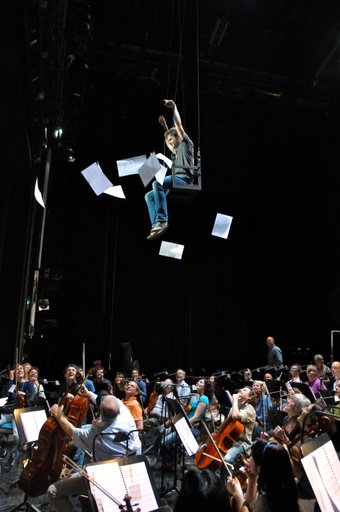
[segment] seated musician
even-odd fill
[[[168,406],[164,398],[169,398],[171,399],[178,398],[177,395],[174,382],[170,379],[165,379],[165,381],[159,384],[155,390],[155,394],[156,400],[153,404],[149,403],[148,407],[145,409],[145,413],[148,414],[148,418],[149,424],[154,423],[155,426],[159,425],[169,418],[169,413]],[[156,422],[151,422],[152,418],[156,420]]]
[[[339,418],[340,421],[340,378],[338,378],[335,380],[334,387],[335,391],[334,398],[334,403],[331,408],[330,412]]]
[[[114,378],[113,389],[113,393],[117,398],[122,399],[123,399],[125,395],[125,391],[124,389],[126,382],[127,384],[127,380],[125,377],[124,373],[117,371]]]
[[[64,368],[63,374],[65,379],[65,383],[60,386],[59,393],[59,400],[60,402],[62,397],[72,399],[78,393],[79,387],[79,382],[77,381],[78,369],[78,365],[71,363]]]
[[[225,512],[231,512],[232,509],[230,499],[228,495],[227,490],[217,475],[209,469],[201,469],[194,467],[185,472],[180,490],[172,512],[204,511]],[[245,501],[242,496],[242,503]]]
[[[141,401],[141,405],[142,403],[143,407],[146,402],[147,396],[147,387],[146,383],[142,378],[141,374],[137,368],[133,368],[131,372],[131,377],[137,384],[139,388],[139,394]]]
[[[200,436],[200,429],[202,422],[205,418],[209,405],[209,398],[205,379],[201,378],[196,383],[196,387],[197,395],[193,396],[187,409],[190,409],[187,415],[188,420],[190,424],[192,433],[196,439]],[[176,431],[174,431],[170,428],[168,428],[165,436],[162,442],[164,469],[173,468],[174,458],[175,455],[172,449],[178,440]]]
[[[254,408],[255,406],[257,424],[254,429],[253,435],[253,439],[255,439],[261,435],[261,433],[270,430],[271,426],[270,423],[269,410],[273,408],[273,405],[270,397],[267,393],[267,388],[262,381],[254,380],[252,387],[254,394]]]
[[[266,441],[262,439],[258,439],[253,445],[251,449],[251,456],[249,462],[246,466],[246,470],[248,478],[245,499],[244,501],[243,491],[237,479],[228,478],[227,489],[234,499],[236,507],[232,508],[237,512],[253,511],[264,512],[299,512],[298,494],[290,459],[288,452],[281,444],[273,441]]]
[[[207,413],[207,418],[211,419],[214,423],[221,422],[223,419],[222,415],[225,416],[229,413],[229,408],[227,404],[228,400],[225,390],[218,384],[218,380],[216,375],[210,375],[207,386],[210,390],[210,397],[209,409]]]
[[[14,409],[28,406],[28,400],[35,394],[35,389],[32,382],[25,380],[23,365],[19,365],[9,373],[9,379],[2,392],[2,398],[8,397],[5,409],[6,413],[1,414],[0,422],[0,426],[6,423],[12,423],[12,428],[14,443],[14,445],[11,456],[14,461],[19,453],[19,435],[13,413]]]
[[[2,395],[2,397],[8,397],[7,405],[11,404],[15,407],[24,407],[26,404],[26,399],[30,398],[35,392],[35,388],[33,384],[25,379],[24,373],[24,369],[22,365],[18,365],[15,370],[11,370],[9,379],[4,388]]]
[[[301,432],[301,427],[298,421],[298,417],[301,415],[303,408],[308,407],[311,403],[309,399],[299,392],[292,393],[288,396],[287,403],[283,409],[286,415],[283,419],[281,426],[277,425],[273,430],[263,434],[263,437],[268,438],[272,436],[281,442],[287,445]]]
[[[93,382],[95,389],[95,391],[98,395],[99,392],[104,390],[110,392],[108,393],[112,394],[113,388],[112,382],[104,377],[105,373],[105,371],[104,367],[99,367],[95,369]]]
[[[136,429],[142,430],[144,426],[143,421],[143,411],[141,403],[138,401],[137,397],[139,394],[139,389],[138,384],[134,381],[128,381],[125,385],[125,396],[123,400],[124,405],[128,408],[132,415],[135,421]]]
[[[224,458],[226,463],[233,464],[239,455],[247,455],[250,451],[252,440],[253,431],[255,426],[256,414],[255,410],[251,402],[254,395],[253,389],[247,386],[246,386],[233,395],[233,405],[229,412],[228,417],[234,420],[241,422],[244,426],[244,430],[239,437],[228,450]],[[223,465],[221,468],[221,476],[225,479],[227,473]]]
[[[295,363],[296,364],[291,365],[290,370],[290,379],[289,381],[292,387],[294,382],[301,383],[302,381],[300,376],[301,372],[301,367],[299,364]]]
[[[28,379],[34,386],[35,390],[33,394],[27,402],[29,406],[35,406],[40,405],[46,408],[48,404],[46,402],[46,397],[44,387],[39,381],[39,368],[32,366],[28,372]]]
[[[87,378],[86,377],[84,370],[82,367],[83,366],[78,365],[78,370],[77,379],[79,382],[84,384],[89,391],[95,392],[95,389],[93,381]]]
[[[324,407],[320,404],[316,402],[303,408],[298,420],[301,427],[301,433],[296,436],[290,443],[288,447],[293,465],[293,469],[297,484],[299,500],[302,510],[308,509],[304,507],[310,506],[309,510],[314,510],[313,508],[316,503],[315,495],[301,461],[303,456],[301,450],[301,445],[325,432],[332,438],[336,431],[336,427],[334,419],[323,415]]]
[[[141,454],[141,444],[137,433],[132,431],[135,429],[135,423],[130,413],[120,400],[111,395],[106,395],[102,397],[100,405],[100,419],[95,421],[93,424],[82,428],[75,428],[64,414],[63,410],[63,406],[53,405],[51,409],[51,413],[58,422],[66,434],[71,438],[74,445],[79,448],[92,453],[95,461],[103,461],[115,458],[125,457],[127,447],[128,449],[128,454]],[[76,473],[70,477],[61,479],[49,486],[47,493],[48,499],[56,512],[70,512],[74,510],[73,504],[70,500],[71,496],[78,496],[83,494],[87,494],[87,487],[84,477],[80,474]],[[128,435],[128,443],[124,440],[118,442],[115,439],[117,433],[123,433]],[[92,393],[87,391],[88,394]]]
[[[308,365],[306,370],[307,374],[307,379],[306,383],[309,387],[313,395],[316,399],[320,397],[320,391],[325,391],[328,389],[327,388],[317,376],[317,369],[315,365]]]
[[[185,406],[186,405],[190,402],[190,397],[191,389],[189,385],[185,380],[186,376],[186,372],[182,369],[178,369],[176,372],[176,387],[177,393],[181,403]]]
[[[314,361],[316,368],[317,376],[323,383],[327,388],[330,384],[331,369],[324,363],[324,357],[319,353],[314,355]]]

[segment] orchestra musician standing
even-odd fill
[[[283,356],[281,348],[276,345],[274,337],[270,336],[269,335],[266,339],[266,344],[268,348],[267,355],[267,360],[268,368],[274,368],[277,370],[282,368],[283,366]]]

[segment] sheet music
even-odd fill
[[[44,423],[46,422],[47,418],[45,410],[38,410],[36,411],[24,412],[20,414],[20,419],[25,436],[26,442],[29,443],[34,442],[38,440],[40,431]]]
[[[138,507],[144,512],[150,512],[159,508],[154,493],[146,467],[144,462],[139,462],[132,464],[121,465],[113,461],[101,464],[86,466],[86,470],[89,476],[121,503],[124,504],[124,498],[127,492],[131,497],[131,505],[134,506],[138,503]],[[119,505],[115,503],[92,483],[90,482],[91,492],[96,502],[98,508],[98,512],[105,512],[120,511]]]
[[[181,416],[181,414],[179,414],[174,417],[174,425],[177,432],[183,444],[186,451],[189,456],[195,455],[198,450],[199,446],[189,426],[186,418]]]
[[[340,512],[340,462],[331,439],[322,446],[313,451],[308,455],[302,458],[301,460],[322,512]]]

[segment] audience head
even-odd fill
[[[314,357],[314,361],[317,368],[322,368],[324,364],[324,359],[322,355],[320,354],[315,354]]]
[[[252,371],[251,373],[250,369],[246,369],[248,370],[245,370],[243,374],[243,378],[245,382],[251,382],[252,380]]]
[[[315,365],[308,365],[306,370],[307,376],[307,378],[309,382],[313,382],[317,377],[317,369]]]
[[[273,512],[298,512],[297,490],[289,454],[287,448],[277,442],[269,441],[259,439],[252,445],[252,452],[250,460],[250,471],[258,475],[258,487],[259,491],[265,492],[269,508]]]
[[[331,367],[332,375],[335,379],[340,377],[340,361],[334,361]]]
[[[301,393],[293,393],[288,397],[287,404],[284,408],[284,411],[291,417],[292,417],[296,416],[297,418],[301,414],[304,407],[308,407],[311,403],[309,399],[304,395]]]
[[[173,512],[187,512],[190,510],[197,512],[205,512],[209,510],[216,512],[229,512],[231,508],[227,491],[219,478],[215,473],[208,469],[193,468],[185,472],[183,479],[181,488],[174,507]]]
[[[184,370],[180,369],[179,368],[176,372],[176,379],[177,383],[180,383],[185,380],[186,376],[186,372]]]

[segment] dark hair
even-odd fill
[[[164,136],[165,140],[168,136],[169,135],[178,136],[177,128],[173,127],[169,129],[164,133]]]
[[[276,442],[259,439],[252,445],[252,456],[256,465],[260,468],[258,482],[258,488],[260,492],[265,493],[268,505],[271,511],[276,512],[299,512],[297,490],[288,450],[283,446]]]
[[[208,469],[192,468],[185,473],[183,479],[181,489],[172,512],[186,512],[193,509],[196,512],[205,512],[212,509],[215,512],[230,512],[231,508],[227,491],[219,478],[215,473]]]

